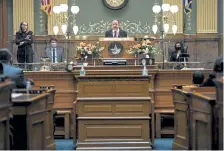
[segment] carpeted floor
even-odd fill
[[[161,139],[155,139],[155,145],[153,147],[154,150],[172,150],[172,145],[173,139],[169,138],[163,138]],[[57,139],[55,140],[56,144],[56,149],[59,150],[72,150],[73,148],[73,140],[71,139],[67,140],[63,139]]]

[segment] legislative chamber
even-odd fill
[[[223,150],[223,33],[223,0],[183,0],[115,0],[0,0],[0,150]]]

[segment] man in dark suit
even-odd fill
[[[112,29],[111,29],[107,31],[106,30],[105,37],[112,37],[116,38],[127,37],[127,32],[123,30],[122,31],[119,27],[119,22],[117,20],[113,20],[112,23]]]
[[[12,58],[11,52],[8,49],[4,48],[2,49],[0,49],[0,63],[2,64],[3,70],[3,75],[7,77],[12,79],[15,83],[15,87],[18,88],[26,88],[26,79],[25,81],[23,70],[20,68],[13,67],[11,64]]]
[[[64,60],[64,49],[60,47],[57,47],[57,40],[53,38],[51,38],[50,43],[50,47],[48,47],[45,49],[45,53],[46,57],[48,57],[51,61],[53,63],[63,62]]]

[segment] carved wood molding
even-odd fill
[[[97,101],[95,100],[100,101],[109,101],[113,100],[122,101],[128,101],[132,100],[135,101],[139,100],[137,101],[144,100],[151,100],[151,98],[149,97],[77,97],[77,99],[75,100],[80,101]]]

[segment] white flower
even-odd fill
[[[146,50],[143,52],[148,53],[149,51],[149,49],[147,47]]]
[[[88,47],[84,47],[84,50],[88,50]]]
[[[88,51],[88,54],[92,54],[92,51]]]

